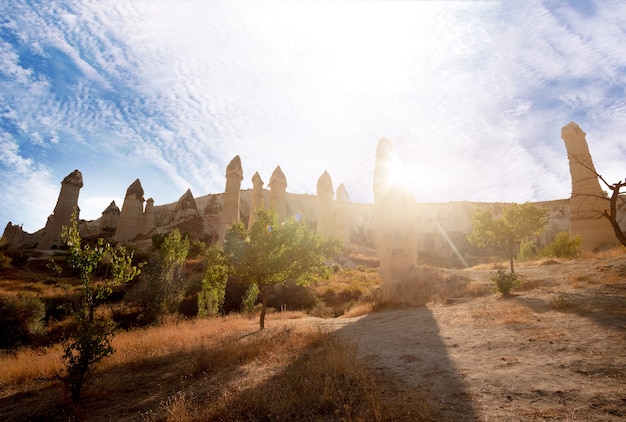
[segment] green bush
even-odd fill
[[[510,294],[511,289],[519,285],[520,283],[519,277],[514,273],[506,272],[503,268],[498,268],[495,272],[491,273],[490,279],[494,284],[494,290],[501,293],[506,296]]]
[[[537,247],[534,241],[529,240],[525,240],[520,243],[520,248],[517,259],[521,262],[526,262],[535,260],[540,257],[540,252]]]
[[[563,231],[556,234],[554,239],[541,251],[541,255],[545,257],[572,258],[576,258],[579,253],[579,247],[583,239],[579,236],[572,238],[568,231]]]
[[[0,333],[0,349],[13,349],[30,343],[32,337],[43,334],[44,330],[43,323],[45,316],[45,305],[40,299],[32,296],[24,295],[18,295],[17,297],[0,300]]]

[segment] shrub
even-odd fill
[[[576,258],[579,253],[579,248],[582,241],[581,237],[579,236],[572,238],[568,231],[563,231],[556,234],[555,238],[541,251],[541,255],[545,257],[572,258]]]
[[[540,254],[534,241],[528,240],[523,240],[520,245],[520,249],[518,255],[518,261],[523,262],[531,261],[537,259]]]
[[[28,344],[34,336],[43,334],[43,324],[42,322],[45,317],[45,305],[41,300],[35,297],[27,295],[18,295],[17,297],[5,299],[0,301],[0,333],[0,349],[13,349],[22,345]]]
[[[514,273],[507,272],[502,268],[498,268],[495,272],[491,273],[490,279],[494,284],[494,290],[501,293],[506,296],[510,294],[511,289],[519,285],[520,283],[519,277]]]

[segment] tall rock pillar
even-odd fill
[[[270,177],[270,181],[268,185],[270,188],[270,205],[276,212],[278,216],[278,222],[280,223],[286,220],[287,216],[286,191],[287,185],[286,177],[278,165]]]
[[[334,233],[335,237],[343,241],[344,248],[350,244],[350,227],[351,223],[350,214],[350,200],[349,195],[343,183],[339,185],[336,194],[335,210],[334,223]]]
[[[264,208],[263,193],[263,185],[264,183],[260,176],[256,171],[252,178],[253,188],[251,200],[251,207],[248,224],[248,228],[252,227],[253,224],[256,219],[257,209]]]
[[[80,190],[83,186],[82,174],[79,170],[75,170],[64,178],[61,184],[61,190],[59,194],[58,200],[52,215],[48,219],[43,236],[37,246],[38,249],[50,249],[63,245],[60,237],[61,231],[63,226],[68,226],[71,222],[72,213],[76,212],[76,219],[79,219],[78,199]]]
[[[595,250],[602,246],[613,245],[618,243],[609,221],[602,214],[604,210],[608,210],[609,203],[601,188],[595,168],[589,151],[585,133],[575,122],[571,122],[562,128],[561,136],[566,146],[572,183],[572,192],[570,200],[570,235],[582,237],[581,249],[589,251]]]
[[[218,233],[220,241],[223,241],[228,227],[235,223],[238,223],[240,219],[240,196],[241,182],[243,179],[243,172],[240,158],[237,154],[228,165],[226,171],[226,183],[223,206],[220,218],[220,225]]]
[[[147,199],[144,214],[144,224],[142,234],[148,235],[151,231],[155,229],[154,201],[152,197]]]
[[[415,204],[412,196],[403,185],[398,177],[401,173],[401,164],[390,141],[386,139],[380,139],[377,150],[373,189],[374,193],[374,231],[376,250],[380,263],[379,272],[382,282],[381,290],[386,298],[392,300],[401,300],[402,293],[398,285],[408,274],[411,269],[417,262],[417,231],[415,215]]]
[[[319,178],[317,184],[318,211],[317,214],[317,234],[328,236],[333,234],[334,228],[333,220],[334,218],[334,208],[333,199],[334,193],[332,180],[327,171],[325,171]]]
[[[114,240],[119,242],[123,242],[134,239],[137,235],[141,234],[144,228],[144,215],[143,211],[144,197],[144,192],[139,179],[136,179],[127,190],[120,214],[115,235]]]

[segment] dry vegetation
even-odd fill
[[[275,312],[268,314],[267,329],[259,332],[255,314],[196,320],[168,317],[161,326],[120,331],[113,340],[116,352],[97,367],[101,376],[87,391],[82,401],[73,404],[58,382],[52,379],[60,367],[61,347],[57,344],[25,348],[0,355],[0,420],[125,421],[263,421],[278,420],[371,421],[403,420],[462,421],[619,421],[626,417],[626,254],[620,249],[597,255],[586,255],[576,260],[544,259],[517,265],[521,283],[509,298],[493,292],[489,276],[498,263],[458,271],[420,266],[403,288],[407,299],[403,306],[388,306],[376,300],[377,271],[363,268],[339,272],[311,287],[320,302],[307,312]],[[53,299],[68,291],[50,276],[35,277],[32,272],[4,272],[0,278],[0,295],[9,296],[25,291]]]

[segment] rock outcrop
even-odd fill
[[[381,139],[378,144],[374,176],[374,235],[377,255],[380,261],[379,272],[382,282],[381,289],[385,298],[392,301],[401,298],[401,293],[398,288],[413,266],[417,264],[417,232],[414,200],[412,196],[404,186],[398,176],[401,172],[401,163],[396,155],[392,142],[386,139]]]
[[[614,232],[609,222],[602,214],[609,206],[608,200],[601,188],[596,170],[589,151],[585,133],[575,122],[571,122],[562,128],[561,136],[566,146],[572,184],[572,191],[570,201],[570,235],[582,237],[581,249],[589,251],[593,251],[603,247],[614,246],[617,242]]]
[[[336,194],[334,224],[334,235],[343,242],[343,246],[346,247],[351,243],[350,235],[351,225],[350,198],[346,188],[342,182],[338,188]]]
[[[142,233],[144,226],[144,212],[143,208],[144,200],[144,192],[139,179],[136,179],[127,190],[120,215],[115,235],[113,240],[120,242],[125,242],[133,239]]]
[[[243,179],[243,172],[240,158],[239,156],[235,156],[228,165],[226,171],[226,183],[225,187],[223,207],[220,219],[219,238],[223,241],[227,228],[231,225],[240,221],[240,198],[241,182]]]
[[[61,231],[63,226],[68,226],[71,222],[72,214],[76,213],[76,219],[79,219],[78,199],[80,190],[83,186],[83,181],[82,174],[79,170],[75,170],[64,178],[61,184],[61,189],[57,203],[52,214],[48,219],[42,237],[37,246],[38,249],[52,249],[61,246],[62,242],[60,238]]]
[[[117,227],[119,219],[121,213],[119,208],[113,200],[106,209],[102,213],[100,220],[99,227],[101,231],[111,230],[115,230]]]
[[[334,235],[334,206],[333,199],[334,193],[332,179],[326,170],[317,180],[317,196],[318,200],[317,221],[317,227],[316,231],[318,235],[329,236]]]
[[[277,214],[279,223],[285,221],[288,216],[287,211],[286,193],[287,183],[286,178],[280,167],[278,165],[271,175],[269,184],[270,190],[270,207],[274,208]]]
[[[256,219],[257,211],[259,209],[264,209],[263,190],[263,185],[264,183],[260,176],[258,172],[255,172],[252,178],[253,189],[251,198],[250,213],[248,223],[248,227],[252,227],[253,224]]]

